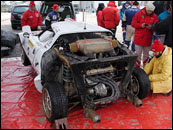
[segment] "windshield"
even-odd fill
[[[22,13],[26,11],[29,7],[27,6],[19,6],[21,7],[17,6],[19,7],[15,7],[13,11],[15,13]]]

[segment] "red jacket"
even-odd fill
[[[103,21],[103,17],[101,9],[99,12],[98,10],[97,17],[97,22],[98,26],[105,27]]]
[[[120,16],[118,12],[118,10],[113,2],[110,1],[108,4],[108,7],[106,7],[103,9],[103,13],[104,23],[105,28],[112,29],[116,27],[114,26],[118,26],[120,20]]]
[[[21,21],[21,25],[22,27],[26,25],[28,25],[33,29],[37,27],[42,25],[42,18],[40,13],[38,12],[40,11],[34,10],[36,11],[32,12],[28,9],[29,10],[25,11],[22,17]]]
[[[146,10],[144,7],[142,10],[135,14],[135,15],[132,20],[131,26],[135,28],[134,42],[136,45],[145,46],[150,46],[152,42],[152,36],[153,30],[150,29],[150,30],[145,27],[143,28],[141,27],[143,23],[150,25],[152,25],[154,23],[158,22],[159,20],[156,14],[155,13],[151,16],[147,16],[146,14]]]

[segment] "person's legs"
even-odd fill
[[[131,30],[130,25],[127,25],[126,30],[125,43],[128,47],[128,50],[130,45],[131,39]]]
[[[149,52],[151,48],[150,49],[150,45],[149,47],[144,47],[143,50],[143,67],[148,63],[149,59]]]
[[[123,43],[125,43],[126,33],[127,32],[123,32]]]
[[[136,67],[140,67],[141,58],[143,47],[144,46],[135,45],[135,49],[138,56],[135,66]]]

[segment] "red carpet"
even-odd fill
[[[36,129],[40,128],[45,129],[51,129],[50,124],[46,119],[43,113],[42,106],[41,95],[35,88],[33,80],[36,75],[35,71],[30,67],[24,67],[20,61],[8,61],[4,62],[1,62],[1,129]],[[70,129],[165,129],[172,128],[172,93],[168,98],[160,94],[150,94],[147,98],[143,99],[143,105],[140,107],[136,107],[124,98],[121,98],[109,105],[99,106],[96,111],[101,117],[101,123],[93,123],[87,118],[83,117],[83,110],[80,108],[75,109],[68,114],[68,123]]]

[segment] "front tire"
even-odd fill
[[[133,92],[132,93],[139,97],[139,99],[143,99],[148,96],[148,95],[150,91],[150,82],[148,77],[144,70],[139,67],[135,67],[133,72],[132,75],[131,81],[129,85],[129,89]]]
[[[44,113],[45,113],[46,117],[47,118],[49,122],[53,122],[57,119],[63,118],[67,116],[67,109],[68,101],[67,96],[66,96],[64,87],[59,83],[57,82],[46,82],[44,85],[44,87],[42,91],[42,97]]]

